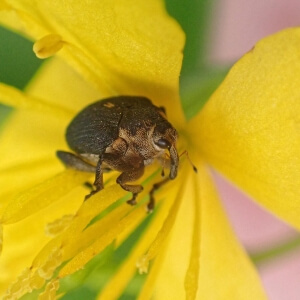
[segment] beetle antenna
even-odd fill
[[[192,162],[188,154],[188,151],[186,150],[182,152],[179,156],[180,157],[184,155],[186,155],[187,158],[192,167],[194,172],[197,173],[198,171],[198,170],[194,164]]]

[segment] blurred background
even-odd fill
[[[166,5],[169,13],[177,19],[187,34],[187,42],[181,78],[181,92],[182,104],[187,118],[191,118],[203,106],[215,89],[223,79],[232,64],[253,47],[257,41],[266,36],[288,27],[300,26],[300,0],[294,0],[188,0],[166,0]],[[300,235],[293,229],[265,211],[229,183],[218,174],[212,170],[222,199],[236,233],[257,266],[269,298],[273,300],[292,299],[300,299]],[[37,60],[32,51],[32,42],[12,33],[0,26],[0,81],[10,84],[23,89],[44,61]],[[0,106],[0,131],[4,128],[5,122],[11,111],[9,107]]]

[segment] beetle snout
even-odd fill
[[[179,163],[179,158],[175,145],[173,144],[170,148],[169,150],[171,162],[170,165],[170,171],[169,178],[172,180],[176,178],[177,174],[178,167]]]

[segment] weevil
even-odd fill
[[[66,167],[82,171],[95,173],[94,189],[87,195],[86,199],[103,189],[103,172],[114,170],[121,172],[116,181],[123,189],[132,193],[132,198],[126,202],[135,206],[137,196],[144,188],[139,184],[127,184],[142,177],[145,167],[153,163],[156,158],[164,166],[168,165],[170,169],[169,176],[154,185],[150,192],[150,200],[148,204],[148,211],[152,211],[155,204],[153,192],[169,180],[176,179],[179,159],[176,147],[176,142],[178,135],[176,129],[167,121],[165,108],[155,106],[148,98],[136,96],[117,96],[98,101],[88,106],[78,113],[68,126],[66,132],[66,141],[74,153],[63,151],[57,151],[57,155]],[[169,155],[166,159],[166,150]]]

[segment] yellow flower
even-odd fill
[[[46,63],[24,93],[0,83],[0,98],[2,102],[17,107],[1,136],[1,187],[0,222],[3,229],[3,248],[0,266],[0,290],[5,299],[15,299],[34,290],[39,290],[40,299],[54,299],[55,294],[68,292],[59,286],[68,278],[89,264],[102,251],[111,247],[118,251],[133,231],[145,220],[149,220],[136,244],[104,287],[99,287],[98,299],[118,299],[137,271],[149,273],[139,293],[139,299],[265,299],[264,293],[254,267],[235,237],[223,211],[209,173],[208,165],[215,167],[263,205],[294,226],[299,228],[300,198],[300,162],[298,156],[300,145],[298,124],[300,67],[300,29],[290,29],[264,39],[237,63],[200,113],[189,122],[185,122],[179,105],[178,84],[184,36],[178,25],[168,16],[160,0],[44,1],[27,1],[6,0],[0,7],[0,17],[4,23],[24,32],[36,41],[34,50],[39,57],[47,57],[56,53],[58,57]],[[180,136],[179,148],[187,149],[198,168],[198,174],[194,174],[188,162],[182,158],[178,177],[156,193],[157,207],[152,215],[145,214],[145,200],[153,182],[159,180],[158,166],[148,167],[148,182],[139,198],[141,205],[134,207],[124,204],[127,194],[114,182],[115,174],[110,174],[104,190],[83,202],[87,190],[83,186],[84,182],[92,179],[92,175],[65,169],[55,157],[55,150],[68,149],[63,136],[68,123],[79,110],[97,99],[120,94],[148,96],[156,104],[165,106],[171,123],[178,129]]]

